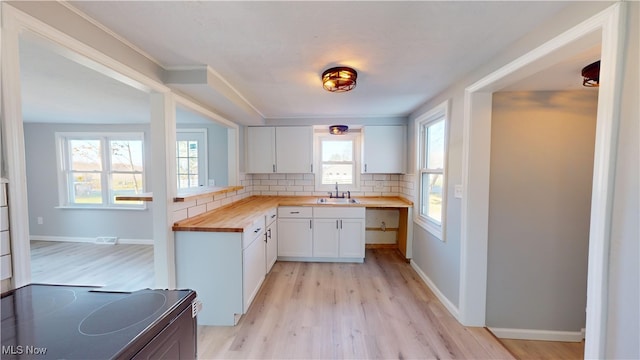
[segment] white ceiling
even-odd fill
[[[166,69],[179,69],[207,66],[218,81],[193,85],[176,84],[171,86],[206,104],[230,120],[250,125],[261,119],[368,117],[406,116],[420,105],[489,60],[499,52],[565,7],[568,2],[431,2],[409,1],[375,2],[344,1],[340,2],[255,2],[73,1],[71,5],[128,41]],[[37,47],[25,40],[21,44],[24,108],[35,118],[55,117],[58,112],[68,119],[75,116],[93,117],[87,108],[101,109],[95,116],[112,117],[117,109],[123,122],[143,121],[141,116],[148,116],[148,97],[143,93],[125,86],[89,70],[50,51],[37,52]],[[347,93],[331,93],[324,91],[319,80],[322,71],[337,64],[354,67],[359,73],[357,89]],[[583,56],[564,63],[550,79],[565,87],[580,83],[579,73],[585,59],[596,57],[599,50],[588,49]],[[553,87],[548,80],[544,87]]]

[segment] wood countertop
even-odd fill
[[[378,208],[408,208],[413,206],[412,202],[399,197],[357,197],[359,203],[339,204],[317,204],[318,196],[253,196],[188,219],[177,222],[172,227],[173,231],[194,231],[217,232],[243,232],[244,228],[251,225],[256,218],[279,206],[308,206],[331,207],[355,207]]]

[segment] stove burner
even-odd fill
[[[72,303],[76,300],[76,295],[75,291],[61,288],[56,289],[33,287],[28,295],[21,298],[20,302],[2,302],[3,308],[2,313],[6,314],[15,312],[3,307],[8,306],[13,306],[27,311],[16,312],[14,323],[6,328],[7,329],[15,327],[22,323],[30,322],[38,318],[50,316]],[[5,326],[3,322],[3,330],[5,330]]]
[[[167,300],[165,294],[150,292],[144,293],[133,294],[121,299],[110,302],[93,311],[80,322],[78,329],[81,334],[91,336],[96,336],[105,335],[120,331],[135,325],[147,319],[164,306]]]

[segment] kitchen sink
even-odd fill
[[[357,199],[353,198],[319,198],[317,201],[318,204],[334,205],[339,204],[358,204],[360,203]]]

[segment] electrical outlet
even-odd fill
[[[454,197],[460,199],[462,198],[463,194],[463,192],[462,185],[458,184],[457,183],[454,187]]]
[[[375,187],[376,189],[380,189],[384,187],[384,181],[382,180],[376,180],[375,183]]]
[[[37,224],[39,225],[43,225],[43,217],[37,217]]]

